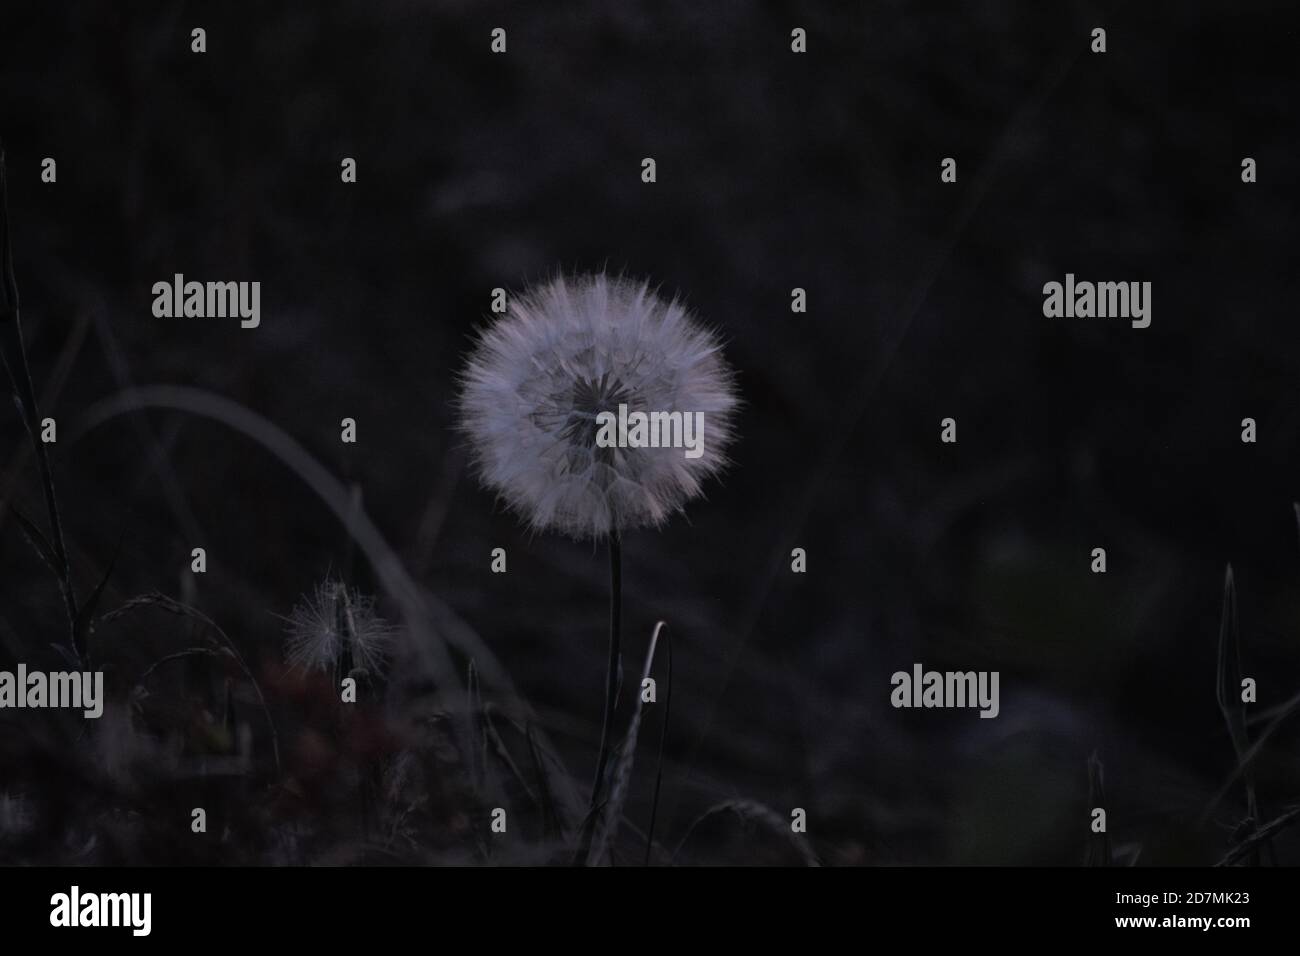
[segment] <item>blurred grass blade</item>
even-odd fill
[[[652,798],[650,818],[646,836],[645,865],[649,866],[653,847],[653,841],[661,792],[664,754],[670,719],[673,677],[673,664],[671,632],[666,632],[666,659],[667,679],[664,711],[662,719],[654,788]]]
[[[51,545],[39,528],[19,509],[11,503],[8,507],[10,511],[16,518],[25,537],[36,551],[41,559],[54,574],[58,576],[58,561]]]
[[[1109,832],[1109,810],[1106,806],[1104,783],[1104,767],[1098,753],[1094,751],[1090,756],[1088,762],[1089,800],[1088,804],[1090,823],[1092,810],[1099,807],[1107,811],[1107,830],[1100,833],[1091,833],[1085,858],[1085,867],[1111,867],[1114,861]]]
[[[644,697],[641,690],[651,673],[659,639],[665,623],[661,621],[656,624],[648,647],[642,678],[635,691],[635,708],[616,763],[613,769],[609,798],[596,821],[594,838],[587,856],[587,865],[597,865],[604,857],[617,833],[629,789],[644,706]]]
[[[1246,796],[1247,832],[1253,832],[1260,819],[1253,770],[1245,761],[1250,748],[1246,725],[1246,704],[1242,698],[1242,675],[1239,631],[1237,617],[1237,601],[1233,568],[1229,563],[1225,572],[1222,610],[1219,634],[1216,694],[1219,707],[1229,731],[1236,763],[1240,771]],[[1260,861],[1257,849],[1251,859],[1257,866]]]
[[[1243,840],[1218,862],[1215,866],[1230,866],[1248,854],[1258,854],[1261,849],[1271,845],[1272,838],[1300,818],[1300,805],[1291,808],[1278,817],[1257,829]]]

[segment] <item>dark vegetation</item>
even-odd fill
[[[1300,681],[1300,435],[1295,57],[1284,4],[871,4],[846,17],[825,4],[481,3],[126,4],[8,4],[0,15],[0,133],[7,151],[9,230],[25,340],[7,281],[0,332],[16,409],[0,418],[0,668],[102,668],[111,699],[99,722],[56,712],[0,711],[0,861],[64,863],[570,862],[584,832],[597,862],[643,863],[653,814],[652,863],[1295,863]],[[453,419],[454,375],[495,286],[516,289],[557,269],[604,267],[650,277],[724,331],[745,402],[732,471],[680,520],[623,541],[623,687],[604,814],[583,829],[605,689],[606,563],[598,549],[525,531],[473,482]],[[344,579],[402,631],[390,669],[363,676],[361,702],[341,707],[334,675],[286,665],[284,616],[328,578]],[[890,709],[888,676],[912,665],[1001,671],[1001,717]],[[1065,275],[1154,282],[1152,326],[1042,318],[1041,285]],[[152,317],[150,286],[174,275],[263,282],[263,325]],[[636,712],[636,678],[650,665],[665,691],[671,635],[673,705]],[[45,447],[29,433],[45,415],[58,419],[59,442]],[[1091,837],[1088,812],[1104,795],[1110,832]],[[1239,705],[1240,676],[1258,679],[1259,703]],[[788,52],[792,26],[809,30],[808,56]],[[1095,25],[1109,29],[1109,53],[1086,52]],[[492,27],[508,28],[509,54],[489,54]],[[958,158],[958,183],[938,183],[941,157]],[[958,445],[938,443],[942,417],[958,419]],[[341,157],[358,158],[358,184],[339,183]],[[509,808],[508,835],[489,831],[491,808]],[[793,807],[808,811],[806,840],[789,833]],[[788,572],[793,546],[808,549],[808,574]],[[808,289],[809,313],[790,314],[792,287]],[[657,158],[659,183],[640,183],[641,157]],[[342,417],[358,420],[358,444],[338,442]],[[191,27],[207,28],[208,53],[190,54]],[[58,184],[40,183],[42,157],[58,159]],[[1258,160],[1259,183],[1240,182],[1241,157]],[[496,546],[508,549],[508,574],[488,573]],[[1239,441],[1244,416],[1259,421],[1258,444]],[[189,573],[191,548],[207,549],[207,573]],[[1108,573],[1088,573],[1096,546],[1108,549]],[[202,806],[209,832],[191,834],[191,808]]]

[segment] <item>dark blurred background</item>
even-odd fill
[[[252,683],[220,662],[186,658],[140,681],[153,660],[206,639],[196,618],[145,607],[97,623],[91,644],[115,694],[109,714],[93,725],[55,713],[0,712],[0,861],[25,862],[545,861],[564,843],[522,796],[513,849],[483,836],[479,809],[454,783],[467,759],[419,733],[419,682],[396,682],[361,730],[339,730],[333,689],[285,671],[281,619],[328,574],[344,575],[398,616],[338,521],[284,464],[239,432],[200,417],[150,410],[80,429],[95,404],[132,385],[185,384],[235,400],[283,428],[351,487],[414,577],[476,632],[514,681],[519,696],[484,686],[504,729],[526,704],[581,795],[594,768],[604,679],[607,568],[600,548],[527,532],[471,476],[454,420],[455,375],[497,285],[514,291],[558,271],[609,269],[651,279],[723,331],[745,402],[731,471],[667,528],[625,540],[626,671],[638,672],[653,623],[666,619],[674,639],[673,693],[656,836],[679,862],[788,862],[795,851],[777,825],[806,808],[811,851],[830,864],[1081,864],[1089,839],[1088,755],[1101,757],[1114,856],[1121,862],[1211,864],[1229,850],[1247,810],[1240,781],[1211,803],[1237,764],[1214,689],[1225,567],[1234,567],[1243,671],[1259,681],[1252,740],[1300,687],[1300,497],[1295,24],[1285,3],[568,3],[7,3],[0,17],[0,133],[7,151],[15,264],[41,413],[59,419],[54,473],[80,595],[112,568],[97,615],[156,590],[189,604],[217,623],[246,658],[278,727],[278,772]],[[0,521],[0,666],[61,667],[50,647],[67,634],[55,584],[7,510]],[[912,666],[1001,671],[1001,715],[891,709],[889,675]],[[151,285],[174,275],[262,282],[262,323],[153,318]],[[1153,322],[1043,318],[1041,286],[1070,272],[1085,280],[1152,281]],[[1263,819],[1300,802],[1297,721],[1282,718],[1253,767]],[[0,416],[2,496],[42,523],[40,487],[18,414]],[[649,815],[662,709],[643,728],[619,851],[633,861]],[[245,727],[247,767],[215,773],[234,727]],[[526,729],[502,744],[537,792]],[[190,835],[189,806],[210,807],[208,836]],[[1295,863],[1300,846],[1284,832],[1273,858]],[[509,573],[489,573],[491,548],[507,548]],[[358,420],[358,444],[339,443],[342,417]],[[940,444],[939,421],[956,418],[959,443]],[[194,546],[208,549],[207,574],[188,573]],[[790,548],[807,549],[808,573],[790,573]],[[341,158],[357,158],[358,183],[340,183]],[[1107,548],[1108,573],[1089,573],[1092,548]],[[791,314],[791,288],[807,289],[808,314]],[[44,156],[57,158],[58,184],[39,181]],[[807,29],[808,54],[790,52],[792,28]],[[946,156],[958,159],[958,183],[938,180]],[[1257,159],[1259,183],[1241,183],[1244,156]],[[488,49],[496,26],[508,30],[507,55]],[[1088,52],[1096,26],[1108,30],[1105,55]],[[1258,443],[1239,440],[1245,416],[1258,420]],[[640,181],[644,156],[657,159],[658,183]],[[190,29],[202,26],[208,52],[190,53]],[[413,753],[424,777],[402,776]]]

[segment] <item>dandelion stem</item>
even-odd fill
[[[621,579],[621,540],[616,529],[609,535],[608,546],[610,565],[610,623],[608,668],[604,709],[598,762],[592,789],[591,807],[595,808],[600,800],[604,778],[610,755],[610,738],[617,695],[621,638]]]

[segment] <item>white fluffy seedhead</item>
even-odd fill
[[[291,666],[305,670],[333,671],[347,658],[352,668],[362,668],[374,676],[383,672],[395,631],[376,612],[373,600],[335,580],[327,580],[316,586],[313,596],[304,596],[287,619],[287,657]]]
[[[513,298],[507,314],[482,331],[462,377],[460,428],[469,436],[480,478],[535,530],[555,530],[580,539],[604,537],[619,531],[660,524],[701,491],[702,482],[725,465],[738,398],[717,336],[696,323],[680,302],[662,300],[644,284],[602,274],[555,279]],[[621,403],[630,411],[703,413],[702,455],[693,459],[675,447],[601,447],[596,440],[600,411],[616,413]]]

